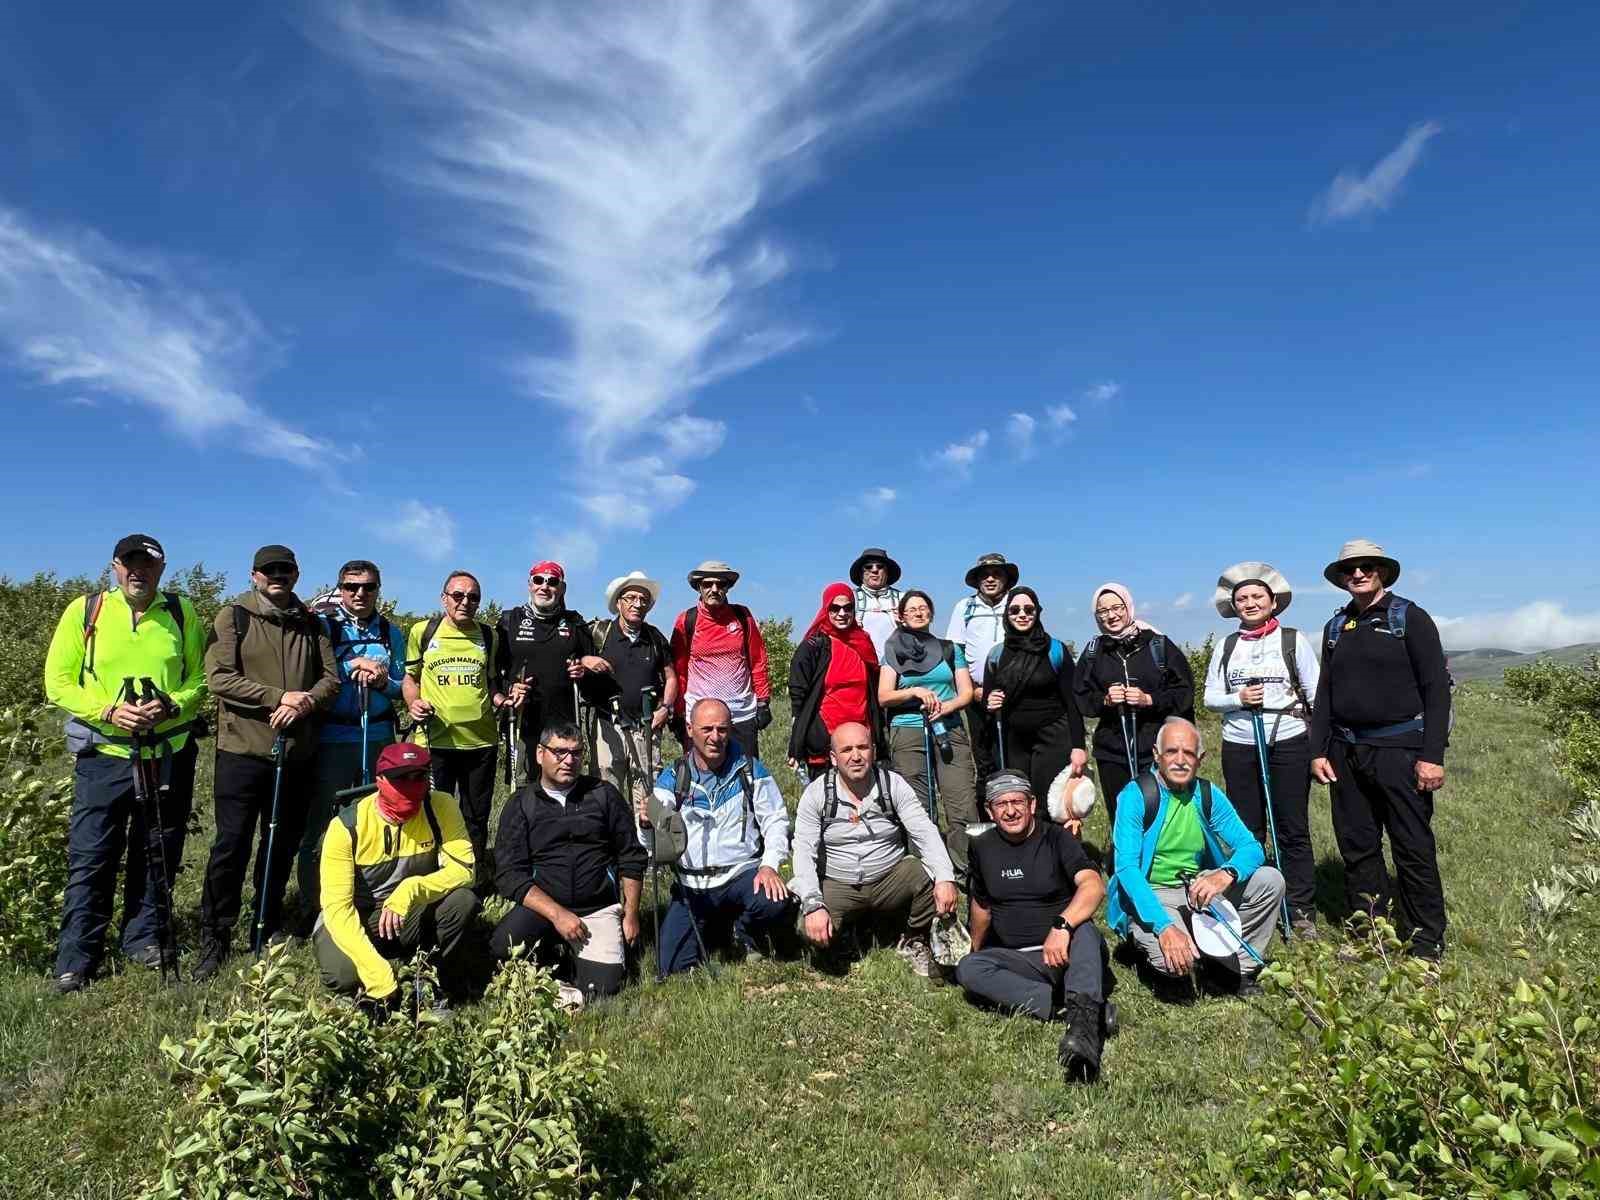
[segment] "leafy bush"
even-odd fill
[[[482,1005],[446,1022],[428,1010],[399,1009],[377,1018],[319,993],[307,997],[282,950],[274,950],[248,972],[235,1010],[203,1026],[182,1046],[165,1039],[162,1048],[190,1089],[190,1099],[171,1115],[164,1141],[165,1165],[146,1197],[363,1197],[420,1200],[435,1197],[575,1197],[595,1178],[579,1133],[592,1128],[610,1069],[603,1055],[561,1051],[562,1018],[555,1006],[556,986],[548,973],[518,961],[500,971]]]
[[[1192,647],[1187,645],[1183,647],[1190,669],[1192,677],[1196,684],[1197,700],[1204,687],[1204,681],[1209,670],[1215,646],[1215,635],[1209,632],[1200,647]]]
[[[1557,736],[1555,763],[1559,774],[1574,790],[1582,803],[1600,803],[1600,656],[1595,656],[1582,668],[1543,659],[1527,666],[1510,668],[1505,672],[1505,685],[1515,697],[1542,710],[1546,723]]]
[[[759,621],[760,632],[767,650],[769,678],[775,693],[783,692],[786,687],[795,646],[793,641],[794,625],[792,618],[777,619],[773,618],[764,618]]]
[[[1291,965],[1273,965],[1262,977],[1285,1005],[1285,1022],[1294,1033],[1287,1060],[1258,1091],[1258,1108],[1238,1157],[1213,1155],[1206,1165],[1211,1180],[1198,1194],[1227,1196],[1358,1197],[1572,1197],[1593,1195],[1600,1184],[1600,1042],[1593,1015],[1600,991],[1594,979],[1571,980],[1559,963],[1537,978],[1479,997],[1432,982],[1430,965],[1403,956],[1393,929],[1381,921],[1366,937],[1338,948],[1331,942],[1313,944]]]
[[[36,708],[14,705],[0,710],[0,961],[26,967],[44,966],[53,951],[67,874],[66,838],[72,791],[71,777],[62,769],[58,723],[43,719]]]

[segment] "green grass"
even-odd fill
[[[1174,1195],[1186,1163],[1209,1147],[1231,1145],[1243,1123],[1245,1089],[1274,1068],[1280,1043],[1271,1000],[1247,1005],[1217,998],[1178,1008],[1153,1000],[1127,967],[1114,965],[1123,1032],[1107,1046],[1104,1082],[1090,1089],[1064,1086],[1054,1065],[1055,1031],[1039,1023],[976,1011],[955,990],[914,979],[891,952],[878,951],[841,979],[819,975],[800,962],[774,961],[656,983],[650,978],[575,1022],[574,1040],[611,1056],[628,1122],[611,1132],[611,1156],[642,1175],[643,1194],[719,1197],[1158,1197]],[[162,1036],[186,1037],[202,1015],[227,1007],[237,982],[231,971],[206,986],[163,990],[155,972],[129,967],[77,997],[53,998],[39,975],[0,973],[0,1196],[117,1197],[127,1195],[158,1166],[156,1137],[176,1096],[156,1051]],[[1436,820],[1452,927],[1450,968],[1468,988],[1497,988],[1515,966],[1502,949],[1522,932],[1525,884],[1567,854],[1563,818],[1571,798],[1551,767],[1547,737],[1531,712],[1469,687],[1458,694],[1458,724]],[[1321,903],[1333,915],[1343,900],[1324,790],[1312,793]],[[191,841],[178,895],[189,943],[210,825]],[[1096,815],[1088,840],[1104,840],[1103,817]],[[201,779],[201,810],[209,809],[209,779]],[[766,750],[781,758],[773,727]],[[791,800],[796,782],[778,769]]]

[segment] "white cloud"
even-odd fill
[[[1122,385],[1115,381],[1102,381],[1091,385],[1083,391],[1083,398],[1087,401],[1097,404],[1105,404],[1117,398],[1122,390]]]
[[[246,398],[245,379],[271,350],[260,324],[241,302],[185,282],[171,264],[152,255],[137,256],[92,233],[58,234],[32,227],[16,212],[0,205],[0,343],[8,347],[21,369],[47,386],[68,388],[69,403],[85,403],[91,393],[146,407],[162,415],[175,430],[199,442],[233,434],[228,443],[258,455],[311,467],[323,462],[327,445],[276,420]]]
[[[1005,433],[1017,457],[1025,459],[1033,455],[1033,440],[1037,425],[1036,419],[1028,414],[1014,411],[1006,420]]]
[[[1513,610],[1457,617],[1440,617],[1436,619],[1445,646],[1450,649],[1499,648],[1524,651],[1554,648],[1583,642],[1600,641],[1600,612],[1568,614],[1563,604],[1541,599]]]
[[[390,540],[408,545],[421,556],[434,561],[445,559],[454,552],[456,544],[456,526],[453,517],[442,507],[430,506],[413,499],[402,503],[390,520],[379,523],[374,528]]]
[[[1077,414],[1071,406],[1066,404],[1047,406],[1046,414],[1052,429],[1059,431],[1063,430],[1077,420]]]
[[[560,563],[569,579],[575,573],[591,571],[599,563],[600,543],[596,537],[583,530],[570,529],[558,533],[542,527],[536,531],[535,542],[538,556]]]
[[[1194,594],[1190,592],[1184,592],[1172,600],[1171,604],[1171,608],[1176,611],[1184,611],[1192,607],[1194,600]]]
[[[868,490],[862,494],[860,500],[861,506],[874,515],[881,515],[897,498],[897,493],[895,489],[884,486],[879,486]]]
[[[1397,146],[1377,162],[1367,174],[1361,175],[1347,169],[1337,175],[1328,189],[1313,202],[1308,217],[1309,224],[1315,226],[1367,216],[1389,208],[1397,196],[1404,180],[1417,164],[1425,144],[1442,130],[1436,122],[1428,121],[1413,126]]]
[[[347,0],[336,10],[334,42],[339,50],[413,103],[423,128],[395,142],[406,150],[396,169],[417,185],[451,199],[449,267],[515,289],[564,327],[564,350],[514,365],[532,394],[566,412],[584,478],[613,477],[617,461],[648,452],[664,431],[669,465],[712,453],[723,443],[723,425],[686,414],[696,389],[791,349],[809,333],[774,316],[765,292],[792,269],[787,253],[753,227],[761,211],[816,175],[821,149],[937,93],[969,54],[947,26],[978,5],[890,0],[758,0],[747,3],[640,4],[630,0],[447,0],[420,8],[386,0]],[[605,523],[644,528],[656,509],[602,487],[582,502],[587,513]],[[932,30],[941,49],[930,54],[923,35]]]
[[[989,437],[987,430],[980,429],[964,441],[951,443],[935,454],[929,461],[930,466],[941,467],[955,472],[964,477],[970,470],[979,453],[988,445]]]

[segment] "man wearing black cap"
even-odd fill
[[[75,754],[74,793],[68,836],[68,875],[53,987],[60,993],[78,991],[92,979],[100,962],[113,909],[118,867],[127,854],[121,943],[125,956],[150,967],[175,962],[176,944],[167,902],[181,858],[193,791],[195,746],[190,727],[206,693],[203,665],[205,631],[189,599],[158,590],[166,559],[160,543],[146,534],[131,534],[117,542],[111,564],[117,587],[73,600],[62,614],[47,653],[43,679],[48,699],[68,712],[68,748]],[[155,802],[160,827],[158,844],[137,801],[139,790]],[[135,770],[143,771],[142,789],[136,787]],[[133,763],[136,741],[141,762]]]
[[[253,558],[252,589],[219,610],[205,657],[207,683],[218,700],[217,752],[214,785],[215,834],[203,888],[200,917],[202,946],[195,979],[209,979],[224,963],[241,906],[244,878],[255,842],[255,913],[261,917],[261,938],[273,936],[281,927],[284,890],[301,837],[315,783],[314,762],[317,738],[311,713],[332,704],[340,689],[334,652],[324,627],[293,592],[300,573],[292,550],[279,544],[260,548]],[[276,791],[278,824],[271,836],[271,862],[266,857]]]
[[[881,660],[887,640],[898,626],[897,611],[901,593],[895,586],[902,574],[900,566],[883,548],[870,547],[863,550],[850,567],[849,578],[855,586],[855,605],[857,622],[868,633]]]

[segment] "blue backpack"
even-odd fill
[[[1065,660],[1066,652],[1064,643],[1052,637],[1049,641],[1048,657],[1053,672],[1059,672]],[[986,659],[986,678],[992,677],[987,674],[996,668],[1004,649],[1003,642],[991,647]]]

